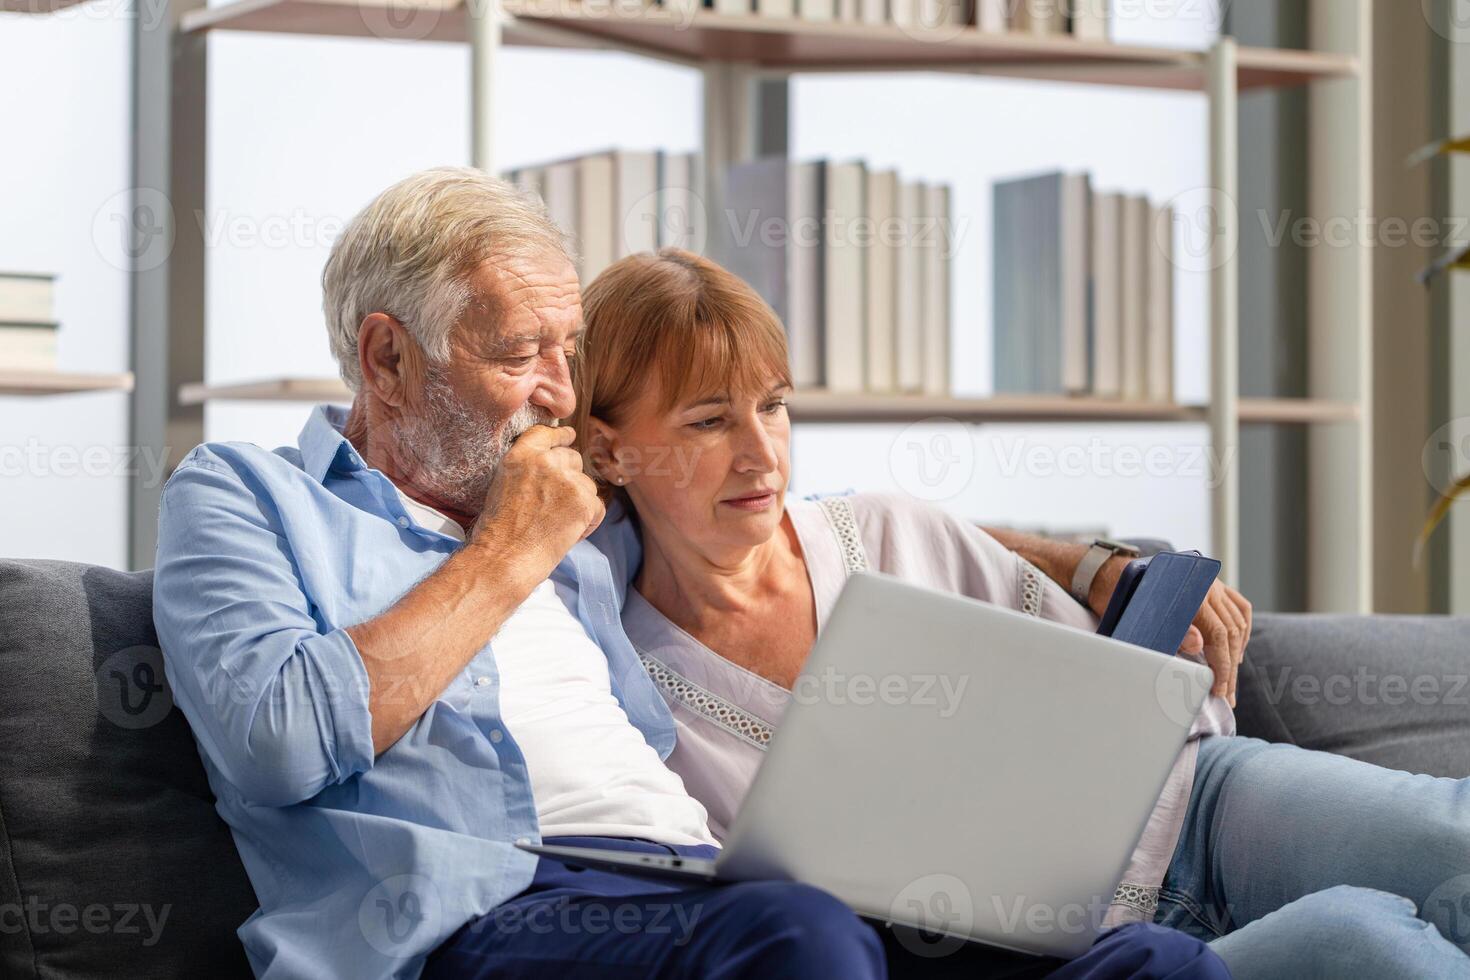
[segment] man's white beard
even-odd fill
[[[431,495],[466,513],[479,514],[495,472],[516,438],[531,427],[553,421],[551,414],[528,403],[504,420],[475,413],[452,391],[441,368],[430,366],[422,393],[422,415],[401,420],[402,444],[415,459],[417,473],[412,481]]]

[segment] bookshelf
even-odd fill
[[[771,151],[761,141],[785,124],[783,101],[762,99],[762,87],[801,72],[945,72],[1201,92],[1209,105],[1210,186],[1238,200],[1238,100],[1244,91],[1305,86],[1312,106],[1313,214],[1350,215],[1370,208],[1371,140],[1369,30],[1373,0],[1310,0],[1310,51],[1244,47],[1225,37],[1203,50],[1181,50],[952,28],[940,36],[914,28],[835,21],[819,22],[571,0],[234,0],[207,7],[199,0],[171,0],[166,31],[140,30],[140,186],[167,187],[175,210],[206,210],[205,117],[208,37],[235,31],[469,44],[472,163],[497,171],[493,93],[498,88],[497,53],[502,45],[621,51],[697,68],[704,75],[703,169],[695,189],[713,211],[721,208],[720,177],[729,164]],[[1239,214],[1216,214],[1211,257],[1210,392],[1208,404],[1183,406],[1056,398],[934,398],[801,392],[792,398],[792,416],[800,421],[871,422],[946,417],[969,422],[1026,421],[1069,423],[1132,421],[1204,423],[1217,457],[1236,458],[1242,425],[1302,425],[1309,432],[1309,604],[1316,611],[1366,611],[1371,607],[1370,360],[1371,271],[1366,248],[1348,247],[1312,257],[1310,397],[1298,399],[1239,398],[1237,258],[1224,244],[1239,227]],[[203,407],[209,400],[341,400],[346,393],[338,381],[287,377],[234,384],[203,384],[204,296],[202,246],[189,228],[166,268],[142,275],[134,347],[158,355],[140,362],[135,411],[143,435],[178,456],[203,438]],[[1239,560],[1239,471],[1233,467],[1210,489],[1213,549],[1233,582]],[[133,561],[146,562],[152,556],[156,492],[139,485],[133,497]]]
[[[6,12],[40,14],[51,13],[84,2],[84,0],[0,0],[0,11]]]
[[[72,373],[45,371],[0,370],[0,395],[11,396],[33,396],[106,391],[131,392],[134,387],[134,375],[130,372],[116,373]]]

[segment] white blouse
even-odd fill
[[[1097,617],[1029,563],[982,530],[943,511],[898,495],[863,494],[812,501],[789,498],[786,506],[804,555],[815,600],[819,633],[825,625],[849,572],[868,567],[932,588],[955,592],[1091,631],[1096,629]],[[708,812],[710,830],[721,840],[728,831],[791,695],[786,689],[719,656],[661,614],[631,587],[622,612],[625,630],[671,708],[677,728],[677,744],[666,761]],[[1234,715],[1223,699],[1212,697],[1195,723],[1134,852],[1104,924],[1152,920],[1157,907],[1158,891],[1176,844],[1191,792],[1199,736],[1235,733]]]

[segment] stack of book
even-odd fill
[[[894,171],[869,172],[862,163],[792,162],[782,156],[735,165],[727,172],[725,211],[712,217],[694,191],[700,161],[694,154],[613,150],[509,172],[506,178],[541,197],[556,224],[576,243],[579,277],[586,284],[619,257],[669,246],[726,256],[727,266],[758,289],[787,327],[795,386],[844,393],[948,393],[949,384],[951,224],[949,187],[900,180]]]
[[[1092,191],[1089,176],[1052,173],[994,185],[994,340],[996,393],[1009,394],[1081,395],[1169,403],[1173,401],[1174,292],[1172,208],[1152,206],[1146,197]]]
[[[754,285],[787,326],[795,387],[849,393],[945,395],[949,391],[951,221],[949,187],[900,180],[894,171],[869,171],[861,162],[797,162],[775,157],[734,165],[727,172],[724,223],[730,269]]]
[[[661,0],[664,7],[688,16],[707,6],[715,13],[817,21],[843,21],[876,24],[890,23],[918,32],[970,26],[986,33],[1017,32],[1038,35],[1070,35],[1082,40],[1105,41],[1109,39],[1108,0]]]
[[[704,211],[690,189],[696,186],[698,159],[694,154],[670,154],[657,151],[611,150],[509,172],[506,178],[541,197],[555,222],[577,243],[579,277],[586,284],[611,263],[627,255],[669,246],[697,249],[705,239]]]
[[[0,369],[34,371],[55,371],[57,366],[57,339],[58,325],[54,318],[53,300],[54,275],[0,272]]]

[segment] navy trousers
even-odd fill
[[[896,931],[865,922],[835,898],[811,886],[779,882],[691,885],[594,870],[574,869],[543,857],[528,890],[461,928],[428,958],[424,980],[583,980],[682,978],[777,980],[832,977],[855,980],[886,977],[1053,978],[1057,980],[1229,980],[1224,965],[1203,942],[1154,925],[1130,925],[1102,936],[1090,951],[1071,963],[1015,954],[976,944],[937,944],[911,932]],[[713,857],[715,848],[671,848],[651,842],[563,837],[554,843]]]

